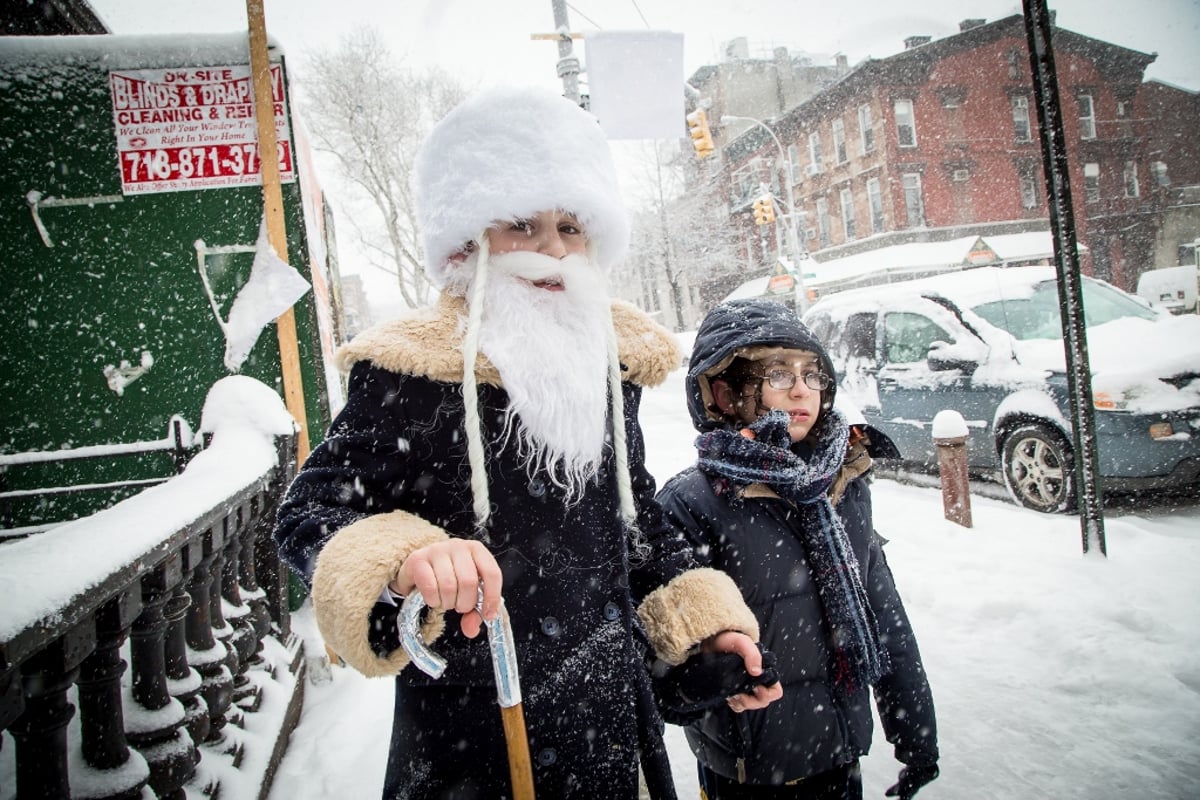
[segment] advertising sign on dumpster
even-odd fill
[[[123,195],[127,195],[255,185],[261,182],[250,68],[246,65],[196,68],[126,70],[109,72],[109,77]],[[271,65],[271,79],[278,144],[277,155],[282,182],[296,180],[281,66]]]

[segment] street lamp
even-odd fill
[[[785,186],[788,207],[786,216],[788,221],[788,248],[798,284],[799,310],[801,315],[807,310],[809,303],[804,281],[802,259],[807,257],[807,253],[802,246],[797,231],[797,221],[800,214],[795,204],[793,185],[794,168],[776,134],[762,121],[755,118],[735,115],[722,115],[720,121],[725,125],[738,120],[752,123],[766,130],[777,147],[786,171]]]

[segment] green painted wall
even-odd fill
[[[40,216],[54,245],[48,248],[38,233],[26,197],[31,190],[62,199],[122,194],[108,74],[111,69],[248,63],[247,54],[238,61],[236,37],[192,37],[186,47],[176,36],[148,47],[144,37],[53,37],[59,41],[33,44],[0,37],[0,236],[0,272],[4,296],[0,303],[0,453],[6,454],[159,439],[166,435],[169,417],[177,413],[196,429],[207,390],[228,372],[223,363],[225,342],[201,283],[194,243],[253,245],[262,215],[261,188],[253,186],[126,196],[121,202],[41,209]],[[80,462],[66,468],[12,467],[2,477],[5,490],[116,481],[171,469],[169,455]],[[295,307],[310,437],[314,445],[330,423],[314,298],[311,290]],[[115,499],[106,493],[79,500],[38,498],[9,504],[11,526],[88,513]],[[208,272],[223,315],[250,273],[252,253],[208,257]],[[299,181],[283,185],[289,244],[288,260],[312,283]],[[275,326],[267,326],[240,372],[282,390]],[[154,364],[118,396],[105,381],[105,365],[140,364],[145,351]]]

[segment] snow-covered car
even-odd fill
[[[843,292],[820,299],[803,319],[826,344],[839,374],[839,391],[848,394],[870,423],[891,437],[906,464],[935,467],[937,460],[931,434],[932,418],[944,408],[960,412],[970,428],[969,461],[974,473],[1003,480],[1015,500],[1032,509],[1051,513],[1076,509],[1076,488],[1063,337],[1055,271],[1049,267],[985,267],[912,281]],[[1104,490],[1121,491],[1200,486],[1200,315],[1167,315],[1102,281],[1084,277],[1082,290],[1094,405],[1099,470]]]

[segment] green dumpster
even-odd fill
[[[282,390],[280,355],[273,322],[238,337],[230,313],[264,253],[259,237],[263,211],[246,36],[154,36],[0,37],[0,254],[5,292],[0,321],[6,341],[0,353],[0,528],[5,536],[21,536],[93,512],[172,474],[190,455],[206,392],[217,380],[236,371]],[[290,103],[285,58],[273,47],[271,56],[288,245],[286,260],[311,287],[294,304],[309,437],[314,445],[342,401],[343,389],[329,358],[341,338],[341,313],[330,217]]]

